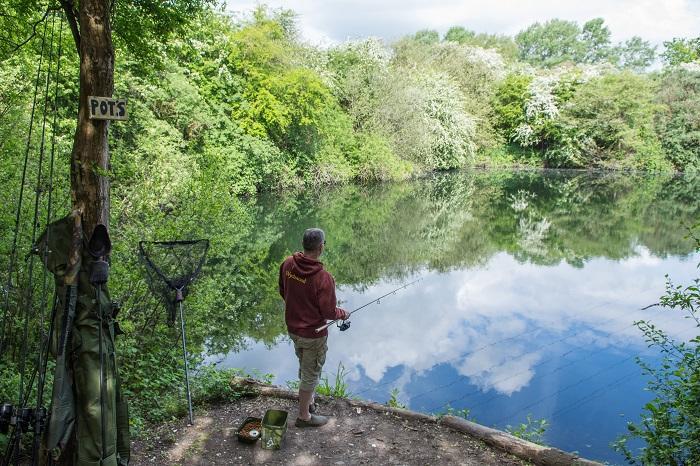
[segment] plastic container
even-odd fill
[[[264,449],[279,449],[281,446],[283,438],[287,428],[287,419],[288,415],[287,411],[271,409],[266,411],[262,421],[262,440],[261,447]]]
[[[241,424],[237,430],[236,433],[239,441],[243,443],[247,443],[251,444],[256,442],[260,437],[262,426],[262,419],[255,417],[247,417]],[[245,432],[243,428],[250,424],[256,424],[255,430],[259,434],[256,436]]]

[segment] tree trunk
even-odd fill
[[[111,97],[113,93],[114,52],[111,37],[111,29],[108,0],[81,0],[79,4],[80,42],[80,85],[78,122],[75,135],[71,161],[71,195],[74,208],[83,212],[83,230],[88,239],[98,223],[109,226],[109,179],[106,175],[109,168],[108,128],[109,122],[105,120],[93,120],[89,119],[88,96],[96,96]]]
[[[74,229],[74,240],[70,250],[69,265],[69,273],[66,277],[66,284],[75,284],[82,254],[82,238],[89,239],[97,224],[102,223],[109,228],[109,179],[106,175],[109,167],[108,120],[93,120],[89,118],[88,96],[98,96],[111,97],[113,93],[114,52],[111,37],[111,27],[109,13],[109,0],[79,0],[79,33],[76,29],[73,1],[61,0],[73,33],[80,56],[80,84],[78,118],[71,157],[71,196],[74,215],[78,216]],[[73,465],[78,445],[75,431],[56,465],[61,466]]]

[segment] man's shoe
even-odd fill
[[[319,427],[324,425],[328,422],[328,418],[326,416],[311,414],[310,419],[308,420],[304,420],[298,417],[295,422],[295,426],[300,428],[309,427]]]

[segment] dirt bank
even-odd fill
[[[360,400],[336,399],[317,396],[320,413],[332,417],[327,425],[315,429],[294,427],[297,406],[296,393],[283,388],[266,385],[252,379],[233,378],[232,385],[237,391],[249,395],[232,403],[201,410],[197,414],[194,426],[187,426],[184,420],[164,425],[150,431],[147,437],[133,443],[133,465],[276,464],[312,465],[387,464],[415,465],[438,464],[463,465],[509,465],[536,464],[548,466],[597,466],[601,465],[553,448],[539,446],[504,433],[452,416],[440,418]],[[262,418],[267,409],[279,409],[289,412],[287,432],[280,450],[262,450],[259,441],[253,445],[240,443],[235,431],[247,416]]]
[[[444,464],[457,465],[521,465],[526,463],[510,455],[463,434],[437,424],[405,419],[393,414],[378,412],[372,409],[350,406],[345,400],[319,401],[321,413],[332,416],[329,424],[317,429],[302,429],[294,427],[296,412],[296,401],[263,396],[254,398],[244,398],[236,402],[197,412],[194,426],[189,426],[183,421],[161,426],[148,434],[148,438],[134,442],[132,448],[132,465],[225,465],[240,464],[307,465],[401,464],[410,465]],[[238,442],[235,430],[247,416],[263,417],[266,409],[281,409],[289,412],[288,428],[280,450],[263,450],[259,442],[251,445]]]

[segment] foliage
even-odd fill
[[[617,51],[618,57],[618,62],[621,67],[638,71],[642,71],[650,66],[656,58],[655,45],[653,48],[648,41],[644,41],[639,36],[634,36],[626,41],[623,45],[619,46]]]
[[[231,387],[231,380],[235,377],[250,377],[240,369],[226,369],[218,368],[213,365],[205,365],[198,368],[192,379],[192,394],[194,402],[209,404],[233,401],[239,398],[242,395]],[[256,377],[264,383],[270,384],[273,377],[273,374],[265,374],[262,378]]]
[[[654,89],[646,79],[628,72],[604,75],[581,85],[562,111],[563,141],[562,148],[549,151],[545,157],[554,165],[595,166],[604,167],[619,166],[632,168],[663,169],[668,168],[663,158],[659,141],[654,129],[653,120],[656,107],[652,102]]]
[[[613,52],[611,46],[611,33],[607,26],[605,26],[603,18],[595,18],[585,23],[580,34],[580,40],[583,50],[580,60],[585,63],[596,63],[609,60]]]
[[[123,304],[120,322],[126,333],[117,342],[123,385],[132,402],[134,427],[183,413],[182,368],[177,331],[164,323],[164,306],[149,294],[134,248],[140,239],[212,238],[206,269],[186,304],[190,363],[197,368],[203,354],[243,349],[251,340],[272,345],[284,330],[275,284],[277,262],[297,245],[299,223],[328,224],[338,237],[337,253],[330,248],[327,261],[337,268],[339,283],[354,284],[411,267],[431,266],[443,271],[459,265],[457,250],[474,251],[468,260],[480,264],[501,246],[523,260],[580,263],[603,248],[580,237],[570,240],[556,236],[557,229],[586,232],[614,243],[612,256],[631,255],[628,237],[640,238],[660,252],[675,251],[682,246],[660,242],[658,230],[636,224],[618,232],[622,210],[637,209],[665,219],[664,227],[673,228],[698,212],[680,209],[674,201],[694,186],[691,182],[661,178],[647,191],[637,191],[633,180],[613,178],[609,190],[576,177],[564,183],[536,183],[525,177],[436,178],[429,184],[373,186],[372,182],[404,179],[434,171],[468,167],[471,163],[620,168],[664,168],[664,156],[678,169],[697,169],[697,74],[679,70],[660,74],[658,87],[652,76],[631,72],[619,73],[606,63],[620,56],[601,20],[592,20],[579,29],[564,21],[537,25],[516,38],[477,33],[455,26],[441,39],[435,31],[423,31],[388,47],[376,38],[342,44],[325,51],[300,42],[292,12],[257,8],[248,18],[236,19],[219,12],[206,0],[115,2],[114,25],[116,53],[115,94],[129,100],[129,120],[110,125],[112,226],[113,241],[111,294]],[[0,0],[0,204],[0,287],[10,298],[10,344],[17,349],[22,339],[18,290],[26,286],[26,262],[20,261],[13,290],[5,290],[26,142],[31,149],[25,193],[33,192],[41,137],[36,120],[31,141],[26,140],[40,49],[38,36],[17,50],[44,13],[35,1]],[[69,160],[78,96],[78,60],[68,29],[64,27],[61,69],[58,81],[53,220],[68,211]],[[510,191],[529,188],[552,194],[531,201],[539,216],[499,217],[494,209],[509,202]],[[233,396],[224,382],[228,375],[206,368],[196,383],[197,399],[213,401]],[[3,355],[0,396],[11,399],[19,382],[5,370],[18,364],[17,351]],[[18,244],[21,257],[30,251],[32,203],[24,199]],[[677,39],[666,51],[688,47],[666,59],[670,63],[693,60],[691,41]],[[340,367],[333,384],[324,378],[324,389],[341,397],[348,390]],[[532,241],[545,219],[550,232],[537,243],[508,240],[513,230]],[[46,216],[46,177],[39,185],[41,227]],[[612,204],[610,217],[597,218],[598,201]],[[362,188],[349,184],[335,192],[321,185],[363,182]],[[554,63],[571,59],[588,65],[554,67]],[[643,67],[622,53],[621,66]],[[31,333],[30,357],[35,360],[37,334]],[[517,61],[518,44],[527,60],[536,68]],[[491,243],[481,233],[485,230],[499,232]],[[266,191],[284,193],[266,204]],[[43,97],[39,94],[37,116],[43,116]],[[473,194],[493,182],[486,196]],[[407,251],[404,238],[412,238],[416,246]],[[44,83],[47,59],[37,75]],[[578,221],[569,220],[564,212],[576,212]],[[351,262],[341,252],[356,251]]]
[[[349,373],[340,362],[336,371],[335,378],[333,383],[329,382],[328,376],[322,376],[320,383],[317,387],[316,390],[318,394],[339,398],[347,398],[351,397],[351,393],[348,390],[348,385],[345,379]]]
[[[622,68],[632,69],[642,71],[653,63],[655,56],[655,48],[639,37],[635,36],[622,43],[613,46],[611,42],[611,31],[605,26],[603,18],[595,18],[585,23],[582,28],[576,22],[553,19],[542,24],[536,23],[519,33],[515,39],[519,47],[521,59],[534,65],[552,67],[566,62],[595,64],[604,63],[613,63]]]
[[[514,73],[511,73],[505,78],[495,92],[493,105],[495,110],[496,122],[497,128],[503,132],[508,140],[513,141],[515,136],[514,129],[519,127],[525,123],[525,114],[524,110],[528,101],[529,95],[529,86],[533,79],[531,76]]]
[[[387,406],[397,408],[405,409],[408,407],[407,406],[399,401],[398,396],[399,396],[399,392],[398,388],[393,388],[390,394],[390,399],[386,402]]]
[[[518,47],[513,39],[508,36],[483,33],[477,33],[460,26],[452,26],[446,33],[443,40],[449,42],[456,42],[461,45],[465,45],[487,49],[495,49],[501,56],[510,61],[516,60],[518,56]]]
[[[511,425],[506,426],[506,431],[516,437],[541,445],[546,445],[544,436],[549,423],[544,419],[534,420],[529,413],[525,423],[521,423],[517,427],[509,426]]]
[[[529,63],[550,66],[556,65],[566,61],[573,61],[578,60],[581,54],[581,44],[578,38],[581,33],[580,27],[575,22],[553,19],[542,24],[536,23],[520,33],[514,38],[520,50],[520,58]]]
[[[675,38],[670,41],[664,42],[664,51],[662,55],[663,60],[669,65],[679,65],[683,63],[690,63],[700,60],[700,37],[690,39],[680,38]]]
[[[476,419],[471,416],[470,410],[466,408],[458,409],[454,408],[448,404],[442,411],[435,415],[439,418],[448,415],[459,417],[469,421],[476,422]]]
[[[700,335],[687,341],[678,341],[662,329],[647,321],[639,321],[635,323],[642,332],[649,346],[657,348],[664,357],[660,366],[651,365],[638,358],[638,362],[645,374],[649,376],[648,389],[654,394],[654,398],[644,406],[641,423],[628,423],[628,433],[620,437],[612,446],[623,454],[630,464],[696,465],[700,456],[700,364]],[[676,285],[667,277],[666,291],[659,304],[669,311],[680,311],[700,333],[700,278],[688,286]],[[631,439],[643,439],[644,447],[633,450],[626,443]],[[700,250],[700,239],[695,238],[698,250]]]
[[[373,131],[388,138],[395,152],[424,170],[434,170],[455,168],[465,166],[474,152],[475,123],[473,119],[464,109],[464,97],[452,80],[444,73],[423,74],[404,69],[393,74],[392,79],[383,81],[381,87],[383,97],[379,103],[371,123]]]
[[[700,170],[700,72],[693,72],[679,69],[667,73],[661,80],[657,97],[661,106],[656,116],[656,125],[667,159],[679,170]]]
[[[144,70],[160,63],[159,45],[166,43],[171,38],[184,33],[191,27],[193,18],[206,11],[212,6],[216,4],[216,0],[172,0],[165,2],[154,0],[141,0],[137,2],[130,1],[120,2],[112,12],[112,24],[115,40],[115,48],[124,51],[128,50],[132,56],[139,58],[139,63]]]

